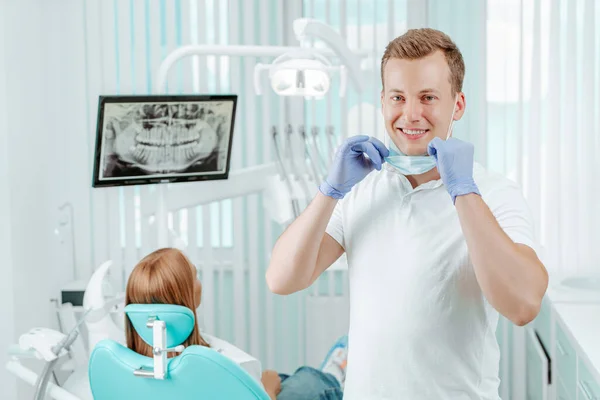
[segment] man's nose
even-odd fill
[[[415,101],[407,100],[405,105],[404,112],[404,117],[407,122],[416,122],[421,120],[422,116],[422,105],[419,101]]]

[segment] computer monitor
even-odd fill
[[[237,95],[148,95],[128,96],[100,96],[99,101],[92,187],[133,185],[227,179],[229,174]]]

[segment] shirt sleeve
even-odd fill
[[[526,245],[534,250],[539,256],[539,245],[535,236],[535,230],[534,223],[531,211],[520,189],[516,184],[511,182],[510,184],[502,188],[491,191],[487,199],[484,196],[484,199],[503,230],[510,237],[513,242]]]
[[[328,234],[335,240],[345,249],[345,245],[343,223],[343,210],[344,198],[337,203],[330,220],[326,228],[326,233]]]

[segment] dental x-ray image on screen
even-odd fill
[[[228,178],[232,140],[237,99],[237,95],[158,95],[154,96],[100,96],[96,139],[93,187],[193,181]]]

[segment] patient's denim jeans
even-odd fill
[[[336,378],[332,375],[310,367],[305,366],[297,369],[293,375],[280,374],[282,382],[281,385],[282,391],[277,395],[277,400],[342,400],[343,393]]]

